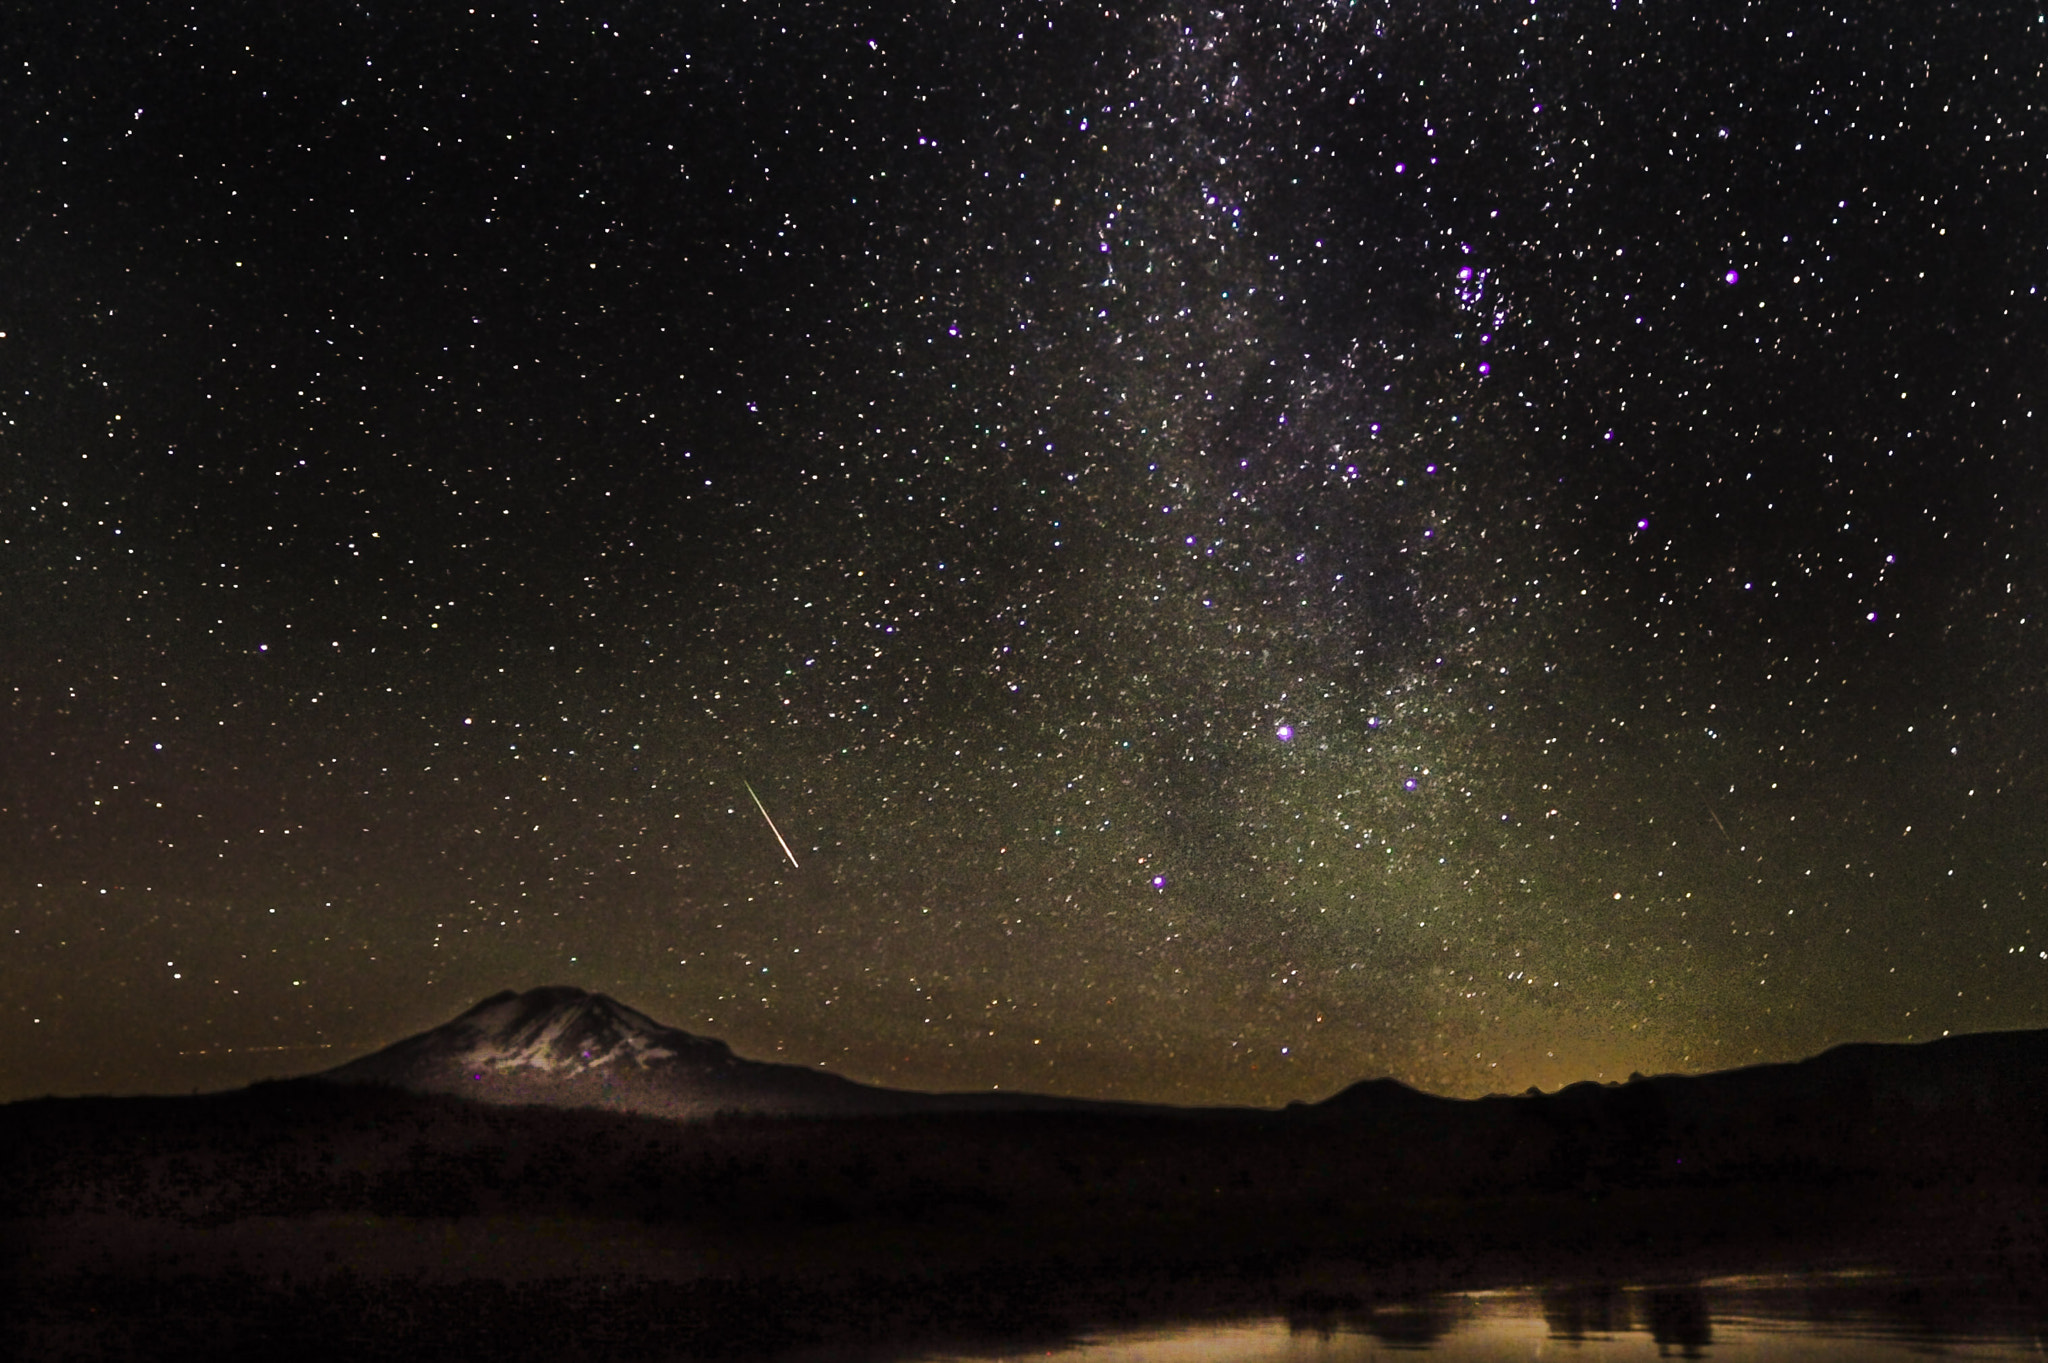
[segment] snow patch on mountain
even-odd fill
[[[486,1000],[444,1028],[451,1056],[467,1067],[492,1070],[529,1069],[566,1077],[609,1067],[646,1069],[652,1062],[687,1059],[714,1066],[733,1059],[725,1044],[669,1028],[606,996],[555,985],[518,995],[507,991]]]

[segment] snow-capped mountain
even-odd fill
[[[365,1079],[375,1074],[415,1078],[422,1068],[487,1073],[527,1070],[568,1078],[612,1066],[645,1068],[652,1062],[686,1056],[700,1065],[715,1066],[734,1060],[725,1044],[666,1027],[604,995],[553,985],[519,994],[507,990],[484,1000],[449,1023],[403,1041],[334,1073]]]
[[[1096,1106],[1028,1095],[936,1095],[872,1087],[806,1067],[751,1061],[734,1055],[726,1043],[665,1026],[605,995],[566,986],[548,986],[517,994],[507,990],[484,1000],[450,1022],[317,1076],[331,1082],[387,1084],[416,1092],[454,1093],[494,1103],[609,1107],[675,1118],[699,1117],[722,1111],[799,1114],[836,1114]]]

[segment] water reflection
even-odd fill
[[[1810,1363],[1923,1358],[2008,1359],[2048,1357],[2048,1301],[2038,1283],[1914,1279],[1872,1274],[1729,1279],[1678,1285],[1579,1285],[1433,1296],[1389,1304],[1329,1291],[1307,1294],[1282,1318],[1103,1333],[1059,1348],[917,1357],[959,1363],[1001,1363],[1028,1358],[1077,1363],[1361,1363],[1365,1360],[1423,1356],[1446,1363],[1568,1358],[1594,1363],[1637,1359],[1794,1360]]]
[[[1675,1349],[1681,1358],[1702,1358],[1707,1345],[1712,1341],[1711,1319],[1704,1291],[1696,1287],[1652,1291],[1647,1294],[1647,1320],[1653,1340],[1658,1344],[1660,1356],[1667,1356],[1667,1350]]]
[[[1598,1285],[1548,1288],[1542,1291],[1540,1297],[1543,1315],[1551,1337],[1576,1343],[1591,1338],[1605,1339],[1631,1330],[1633,1317],[1628,1294],[1613,1286]]]
[[[1327,1341],[1342,1335],[1366,1336],[1394,1348],[1425,1350],[1449,1332],[1459,1320],[1471,1314],[1468,1300],[1458,1297],[1434,1296],[1366,1308],[1356,1299],[1313,1294],[1302,1299],[1286,1318],[1286,1328],[1291,1335],[1312,1335]]]

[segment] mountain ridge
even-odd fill
[[[1359,1117],[1409,1122],[1484,1111],[1540,1114],[1546,1129],[1660,1126],[1733,1140],[1732,1124],[1813,1125],[1791,1113],[1833,1113],[1830,1124],[1892,1112],[1908,1118],[1944,1113],[1989,1113],[2048,1102],[2048,1029],[1989,1032],[1911,1042],[1848,1042],[1808,1057],[1696,1074],[1635,1075],[1626,1083],[1577,1082],[1554,1091],[1460,1099],[1432,1094],[1387,1077],[1357,1081],[1316,1102],[1294,1102],[1281,1109],[1179,1106],[1010,1092],[930,1093],[866,1084],[813,1067],[741,1058],[724,1041],[668,1026],[606,995],[566,984],[492,994],[448,1022],[306,1079],[331,1083],[378,1083],[414,1092],[450,1094],[497,1104],[603,1108],[692,1121],[720,1113],[815,1116],[1042,1111],[1153,1115],[1276,1112],[1323,1121]]]

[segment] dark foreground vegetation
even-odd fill
[[[496,1107],[387,1089],[295,1081],[200,1098],[48,1099],[0,1108],[0,1355],[27,1357],[751,1358],[809,1349],[834,1359],[991,1339],[1051,1342],[1093,1325],[1260,1312],[1359,1316],[1431,1291],[1520,1283],[1684,1281],[1715,1274],[1872,1265],[1954,1277],[2020,1296],[2048,1281],[2048,1045],[2041,1034],[2004,1034],[1912,1047],[1849,1047],[1804,1064],[1459,1104],[1378,1082],[1287,1112],[994,1112],[851,1118],[727,1117],[687,1125],[603,1111]]]

